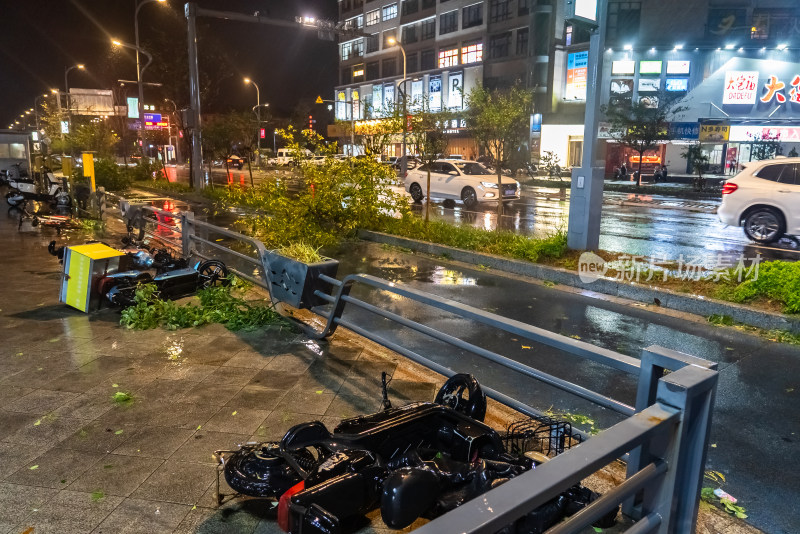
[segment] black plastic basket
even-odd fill
[[[578,434],[573,433],[572,425],[568,422],[544,416],[540,416],[513,422],[507,428],[506,434],[502,439],[507,452],[511,454],[521,455],[530,451],[538,452],[548,456],[554,456],[561,453],[582,442],[582,437]]]

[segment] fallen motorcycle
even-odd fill
[[[37,200],[49,203],[56,206],[69,206],[71,202],[66,180],[58,180],[49,168],[43,167],[41,173],[37,173],[32,177],[17,164],[7,169],[7,180],[10,190],[5,196],[9,206],[17,206],[29,200]],[[41,188],[37,183],[41,181]]]
[[[503,436],[482,422],[486,408],[486,397],[472,375],[458,374],[448,380],[433,402],[417,402],[371,414],[343,420],[330,433],[320,421],[299,424],[290,429],[281,441],[246,444],[236,451],[217,451],[228,485],[241,494],[278,500],[278,524],[286,533],[333,534],[342,532],[344,522],[379,507],[384,524],[393,529],[406,528],[420,517],[433,519],[531,469],[577,441],[568,423],[545,418],[514,423]],[[576,484],[560,495],[501,530],[502,534],[538,534],[583,508],[600,495]],[[615,524],[616,509],[594,524],[601,529]]]

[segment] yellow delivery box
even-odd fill
[[[102,243],[94,243],[82,245],[66,247],[63,260],[63,280],[61,285],[59,301],[84,312],[88,312],[99,307],[98,281],[103,277],[119,270],[120,258],[126,254]]]

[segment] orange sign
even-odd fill
[[[642,160],[642,163],[647,164],[660,164],[662,160],[660,156],[654,155],[645,155]],[[631,155],[628,160],[632,163],[639,163],[640,156],[636,155]]]

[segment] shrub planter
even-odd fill
[[[311,264],[307,264],[282,255],[274,251],[267,251],[265,255],[269,269],[270,291],[274,299],[284,302],[296,308],[309,309],[327,302],[313,294],[317,289],[329,294],[332,288],[331,284],[320,280],[320,275],[336,276],[339,264],[338,260],[323,257],[323,261]]]

